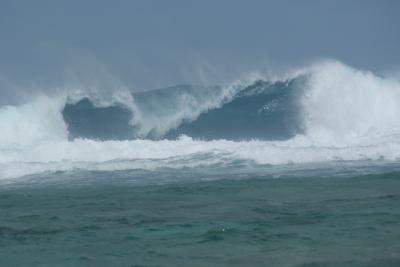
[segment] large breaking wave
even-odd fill
[[[72,170],[76,169],[99,170],[153,169],[163,167],[176,168],[211,165],[243,160],[253,164],[278,164],[324,162],[343,160],[378,160],[395,161],[400,158],[400,84],[396,79],[379,77],[369,72],[357,70],[338,62],[329,61],[314,65],[279,79],[268,79],[259,76],[225,86],[202,86],[182,85],[156,90],[134,93],[123,87],[100,93],[94,89],[66,89],[58,92],[58,96],[41,93],[33,96],[25,103],[0,107],[0,178],[15,177],[47,171]]]

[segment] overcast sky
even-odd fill
[[[106,73],[135,89],[154,88],[178,83],[199,82],[224,76],[231,78],[239,73],[257,69],[296,65],[322,58],[334,58],[354,66],[379,72],[398,67],[400,60],[400,1],[377,0],[373,1],[302,1],[202,0],[197,1],[181,0],[106,1],[96,0],[34,1],[0,0],[0,79],[20,83],[56,83],[66,78],[71,71],[100,81]]]

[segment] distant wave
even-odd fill
[[[0,107],[0,178],[7,178],[47,171],[67,170],[77,168],[98,168],[100,163],[113,162],[103,165],[111,169],[154,168],[161,159],[193,157],[193,161],[184,160],[189,166],[201,164],[205,165],[222,161],[246,160],[255,164],[276,164],[322,162],[340,160],[400,160],[400,83],[395,79],[379,77],[369,72],[357,70],[335,61],[328,61],[297,71],[283,79],[252,79],[236,82],[228,86],[202,86],[182,85],[151,91],[132,93],[123,88],[111,90],[105,94],[97,94],[96,90],[66,90],[58,96],[42,94],[32,96],[30,102]],[[162,165],[181,166],[177,161],[167,161]]]

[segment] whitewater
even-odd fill
[[[220,166],[233,166],[238,163],[248,166],[270,166],[297,165],[339,162],[374,162],[397,163],[400,159],[400,81],[395,77],[380,77],[368,71],[356,69],[337,61],[324,61],[275,77],[257,74],[224,85],[208,86],[181,85],[152,91],[132,92],[124,86],[107,90],[74,87],[60,88],[51,93],[36,90],[16,104],[0,106],[0,179],[14,179],[25,176],[64,171],[105,171],[178,169]]]

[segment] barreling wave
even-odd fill
[[[197,139],[208,140],[222,139],[233,140],[248,140],[252,139],[265,140],[281,140],[288,139],[302,132],[302,124],[297,101],[301,94],[304,77],[297,77],[289,80],[274,82],[259,80],[248,86],[241,86],[230,90],[235,92],[227,95],[222,87],[196,87],[184,85],[146,92],[132,94],[135,100],[137,114],[121,105],[102,107],[96,107],[87,97],[74,104],[67,104],[63,110],[63,117],[67,124],[69,132],[71,138],[86,138],[106,140],[145,139],[175,139],[182,135],[190,136]],[[138,122],[132,124],[132,120]],[[139,115],[139,119],[134,118]]]
[[[285,78],[272,80],[258,77],[245,82],[236,82],[228,86],[202,86],[182,85],[156,90],[134,93],[124,88],[99,94],[94,90],[65,90],[56,97],[45,94],[33,96],[30,101],[19,105],[0,107],[0,178],[13,177],[46,171],[78,169],[98,169],[100,164],[110,169],[148,168],[205,165],[228,161],[243,160],[257,164],[275,164],[325,162],[339,160],[388,160],[395,161],[400,158],[400,83],[395,79],[379,77],[369,72],[357,70],[338,62],[328,61],[300,70]],[[176,162],[187,162],[182,165]]]

